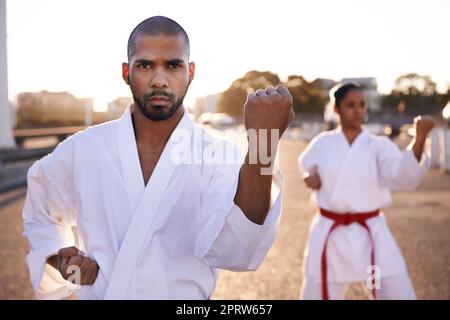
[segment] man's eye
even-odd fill
[[[178,69],[183,67],[184,66],[180,63],[173,63],[169,64],[169,67],[172,69]]]
[[[138,68],[140,68],[145,69],[150,68],[151,65],[148,63],[140,63],[139,65],[138,63]]]

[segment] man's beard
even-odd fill
[[[188,85],[185,90],[184,94],[178,98],[173,94],[165,91],[161,89],[156,89],[151,92],[147,93],[140,97],[133,95],[133,98],[135,103],[146,118],[150,120],[157,121],[161,121],[166,120],[173,116],[178,109],[182,104],[185,96],[187,92],[189,85]],[[163,96],[167,98],[172,104],[169,108],[165,106],[160,106],[156,104],[152,104],[151,98],[155,96]]]

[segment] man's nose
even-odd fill
[[[151,81],[151,87],[154,88],[165,88],[168,86],[168,82],[165,76],[160,72],[159,72],[155,74]]]

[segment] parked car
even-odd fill
[[[199,117],[198,121],[203,124],[206,125],[210,125],[214,127],[223,127],[235,125],[236,123],[235,119],[227,114],[223,113],[204,113]]]

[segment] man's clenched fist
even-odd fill
[[[265,129],[279,129],[280,137],[293,120],[295,116],[292,106],[293,102],[292,97],[287,88],[283,85],[279,85],[275,88],[268,86],[265,90],[261,89],[256,90],[254,93],[250,93],[244,106],[244,119],[246,130],[252,129],[256,130]]]
[[[49,258],[47,262],[58,270],[61,274],[64,279],[69,280],[69,277],[72,282],[75,282],[77,279],[76,272],[79,272],[79,278],[80,283],[75,283],[81,285],[91,285],[94,283],[98,273],[99,267],[97,263],[93,260],[87,257],[85,257],[83,252],[72,246],[72,247],[63,248],[59,250],[58,254]]]

